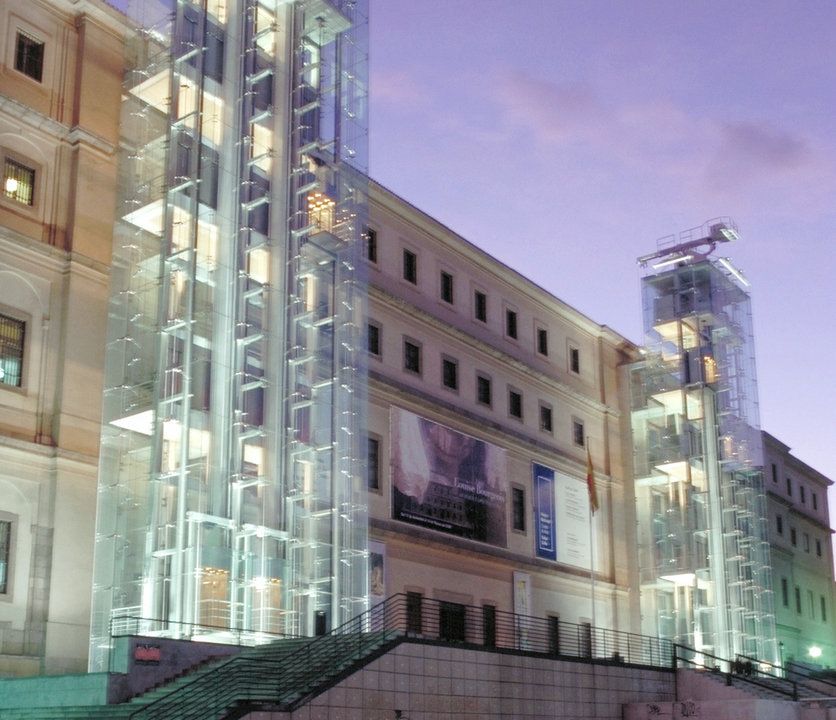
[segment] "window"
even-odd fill
[[[482,404],[490,406],[491,404],[491,382],[489,378],[481,375],[477,375],[477,401]]]
[[[418,634],[422,633],[422,594],[418,592],[413,592],[407,591],[406,596],[406,615],[407,633]]]
[[[809,614],[811,619],[815,619],[815,614],[814,595],[811,589],[807,591],[808,600]]]
[[[580,373],[580,358],[579,349],[574,347],[570,347],[570,368],[571,372],[578,374]]]
[[[35,170],[13,160],[7,157],[4,162],[3,192],[5,197],[24,205],[30,206],[34,205]]]
[[[12,524],[11,520],[0,520],[0,595],[9,595],[11,579],[12,539]]]
[[[540,403],[539,413],[540,421],[540,430],[551,433],[553,429],[552,414],[552,409],[550,406]]]
[[[365,229],[366,245],[366,256],[369,261],[376,264],[378,262],[377,245],[377,231],[368,227]]]
[[[781,581],[782,602],[784,607],[789,607],[788,585],[787,578],[783,577],[782,576]]]
[[[806,489],[803,485],[799,485],[799,494],[800,500],[802,504],[806,504]]]
[[[413,284],[417,284],[417,258],[416,254],[409,250],[405,249],[403,251],[403,279]]]
[[[404,340],[404,369],[408,371],[420,374],[421,370],[421,346],[408,340]]]
[[[812,492],[811,497],[812,506],[813,510],[818,510],[817,494],[816,492]]]
[[[369,322],[367,328],[367,349],[370,354],[378,357],[381,355],[380,336],[380,327],[376,324]]]
[[[478,290],[474,292],[474,318],[482,322],[487,322],[487,297],[485,293]]]
[[[796,610],[799,615],[802,611],[801,594],[800,587],[796,586],[794,590],[795,598]]]
[[[792,482],[790,477],[786,477],[786,489],[788,496],[792,497]]]
[[[777,466],[774,462],[771,465],[771,470],[773,483],[777,483],[778,481],[778,473]]]
[[[466,626],[465,622],[466,614],[466,609],[465,605],[444,601],[440,601],[439,610],[439,635],[443,640],[464,642],[466,638]]]
[[[508,409],[509,415],[522,420],[522,394],[513,390],[509,390]]]
[[[810,538],[809,534],[805,532],[804,534],[803,532],[803,548],[805,552],[809,553],[810,551]]]
[[[15,69],[39,82],[42,81],[44,54],[44,43],[25,33],[18,31],[16,43]]]
[[[525,532],[526,527],[525,518],[526,520],[525,503],[525,494],[523,489],[519,487],[512,487],[512,529],[518,531]]]
[[[457,361],[444,357],[442,360],[442,382],[443,386],[454,391],[458,389],[458,368]]]
[[[23,356],[25,332],[25,322],[0,313],[0,384],[16,387],[22,387]]]
[[[440,296],[443,301],[452,304],[454,301],[454,295],[453,276],[449,273],[441,270],[440,275]]]
[[[506,309],[506,335],[511,338],[516,339],[517,337],[517,315],[516,311],[510,309]]]
[[[795,527],[791,527],[790,530],[791,545],[796,546],[797,542],[797,535]]]
[[[821,618],[822,622],[827,623],[827,614],[826,601],[825,596],[821,595],[820,598],[820,602]]]
[[[777,515],[776,518],[776,530],[778,534],[783,534],[783,519],[781,515]]]
[[[379,453],[380,445],[379,438],[370,436],[368,437],[367,460],[367,488],[374,490],[380,490],[379,461]]]
[[[817,538],[815,541],[816,551],[817,558],[822,556],[822,545],[821,540]]]
[[[573,420],[573,440],[574,444],[583,447],[585,443],[585,438],[584,425],[582,421],[577,420]]]
[[[548,338],[547,331],[542,328],[537,328],[537,352],[544,356],[548,356]]]

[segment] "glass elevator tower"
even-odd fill
[[[363,479],[365,378],[363,350],[365,287],[359,255],[366,210],[367,0],[129,0],[122,119],[120,203],[115,233],[97,516],[90,669],[106,670],[113,629],[186,638],[259,642],[283,634],[313,634],[317,620],[332,627],[360,613],[367,605],[367,529]]]
[[[733,659],[737,653],[777,663],[777,653],[758,406],[750,301],[743,276],[726,258],[709,258],[716,245],[737,238],[731,223],[715,221],[685,234],[638,261],[646,270],[642,286],[646,358],[632,369],[631,393],[643,622],[643,631],[725,659]]]

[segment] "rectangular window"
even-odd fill
[[[570,368],[571,372],[578,374],[580,373],[580,358],[579,349],[574,347],[570,347]]]
[[[491,382],[489,378],[481,375],[477,375],[477,401],[482,404],[490,406],[491,404]]]
[[[551,433],[553,429],[552,413],[552,409],[550,406],[540,403],[540,430]]]
[[[790,529],[790,534],[791,544],[796,547],[797,541],[797,535],[796,530],[793,526]]]
[[[368,441],[367,474],[367,488],[375,490],[380,489],[379,460],[379,455],[380,443],[378,438],[369,436]]]
[[[822,545],[821,540],[817,538],[815,541],[816,549],[816,553],[817,557],[821,557],[822,555]]]
[[[585,444],[585,438],[584,425],[582,421],[577,420],[573,420],[573,440],[574,444],[583,447]]]
[[[517,531],[524,532],[526,528],[525,496],[524,489],[517,487],[512,487],[512,528]]]
[[[802,614],[802,609],[801,594],[800,587],[796,586],[794,590],[795,598],[796,610],[798,614]]]
[[[35,80],[41,83],[42,79],[44,54],[44,43],[29,35],[19,31],[18,30],[16,42],[15,69],[21,72]]]
[[[0,313],[0,383],[14,387],[22,387],[23,356],[25,333],[25,322]]]
[[[782,602],[784,607],[788,607],[789,605],[788,585],[787,578],[783,577],[782,576],[781,580]]]
[[[803,532],[803,547],[805,552],[809,553],[810,551],[810,538],[809,534],[805,532],[804,534]]]
[[[487,297],[485,293],[478,290],[474,292],[474,318],[482,322],[487,322]]]
[[[3,192],[5,197],[27,206],[32,206],[34,202],[35,170],[6,157],[4,164]]]
[[[516,339],[517,337],[517,312],[506,308],[506,335],[511,338]]]
[[[379,357],[381,353],[380,338],[380,327],[373,323],[368,323],[367,328],[367,351],[371,354]]]
[[[11,545],[12,524],[10,520],[0,520],[0,595],[8,594],[10,581]]]
[[[366,243],[366,256],[369,261],[376,264],[378,262],[377,243],[377,231],[368,227],[365,229]]]
[[[773,483],[777,483],[778,481],[778,473],[777,466],[774,462],[771,465],[771,470]]]
[[[783,534],[783,519],[781,515],[777,515],[776,518],[776,530],[778,534]]]
[[[811,589],[807,591],[808,600],[809,614],[811,619],[815,619],[815,612],[814,595]]]
[[[458,390],[458,366],[455,360],[447,358],[442,358],[442,383],[444,387],[454,390]]]
[[[421,370],[421,349],[419,345],[404,339],[404,369],[408,371],[420,374]]]
[[[466,638],[466,608],[463,604],[441,601],[439,607],[439,638],[449,641],[465,642]]]
[[[820,598],[820,602],[821,618],[822,622],[827,623],[827,609],[825,596],[821,595]]]
[[[496,608],[491,605],[482,605],[483,645],[487,647],[496,647]]]
[[[454,281],[453,276],[449,273],[441,270],[440,275],[440,296],[443,301],[452,304],[454,301]]]
[[[799,485],[799,494],[800,500],[802,504],[806,504],[806,489],[803,485]]]
[[[792,482],[790,477],[786,477],[786,487],[787,495],[791,497],[792,495]]]
[[[414,634],[422,634],[422,594],[417,592],[406,592],[406,615],[407,633]]]
[[[548,354],[548,336],[546,330],[542,328],[537,328],[537,352],[542,355],[547,356]]]
[[[513,390],[509,390],[509,415],[522,420],[522,394]]]
[[[413,284],[417,284],[417,255],[409,250],[405,249],[403,251],[403,279]]]
[[[816,492],[812,492],[811,497],[813,511],[818,509],[817,494]]]

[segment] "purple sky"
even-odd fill
[[[371,0],[371,174],[375,179],[587,315],[638,342],[642,341],[638,256],[655,250],[657,239],[727,214],[737,223],[742,239],[716,252],[731,259],[751,280],[762,427],[793,448],[794,455],[836,480],[836,385],[833,366],[836,362],[836,249],[836,4],[829,0],[659,2],[600,0]]]

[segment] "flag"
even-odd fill
[[[599,508],[596,488],[595,483],[594,471],[589,447],[587,441],[587,475],[586,479],[589,496],[590,510],[593,515]]]

